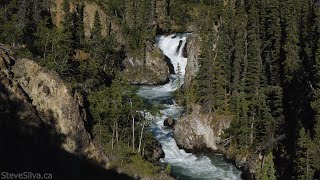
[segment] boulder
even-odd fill
[[[246,163],[247,161],[247,157],[246,156],[236,155],[235,160],[235,165],[239,168],[243,167]]]
[[[164,152],[161,147],[161,145],[158,141],[154,140],[152,144],[146,147],[144,157],[149,161],[154,162],[158,162],[161,157],[162,159],[165,155]]]
[[[164,157],[165,156],[164,152],[161,147],[162,146],[156,146],[153,150],[153,154],[152,158],[158,161],[159,161],[159,159]]]
[[[176,141],[178,146],[184,149],[191,151],[213,150],[217,150],[217,144],[220,140],[220,135],[222,134],[223,130],[229,127],[231,122],[231,116],[220,116],[214,115],[202,114],[200,106],[194,104],[191,113],[184,116],[178,120],[175,126],[174,131],[174,137]]]
[[[164,126],[171,127],[169,128],[174,128],[174,127],[176,123],[176,121],[171,117],[167,117],[169,118],[165,119],[164,124]]]

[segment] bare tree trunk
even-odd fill
[[[134,132],[135,134],[134,127],[134,123],[135,121],[133,115],[132,118],[132,139],[133,153],[135,150],[135,137]]]
[[[252,116],[251,127],[250,140],[250,145],[254,144],[253,143],[253,134],[254,120],[254,115]]]
[[[306,170],[307,172],[307,179],[309,176],[309,139],[308,141],[307,145],[308,143],[307,148],[307,160],[306,158],[307,164]]]
[[[134,132],[135,134],[134,127],[134,121],[135,123],[134,116],[132,114],[132,100],[130,99],[131,110],[132,124],[132,141],[133,153],[135,150],[135,137]]]
[[[99,138],[101,142],[102,137],[100,136],[102,136],[101,133],[102,135],[101,128],[101,119],[99,122]]]
[[[145,148],[143,146],[142,151],[142,156],[144,156],[145,152]]]
[[[49,34],[47,34],[45,42],[46,42],[45,45],[44,50],[44,54],[43,57],[44,55],[44,60],[46,60],[46,57],[47,47]]]
[[[156,20],[156,1],[155,0],[151,0],[151,14],[152,22],[155,26]]]
[[[119,138],[118,126],[118,122],[116,122],[116,141],[118,144]]]
[[[224,104],[225,108],[224,106],[225,110],[227,110],[227,92],[226,87],[224,88],[225,92]]]
[[[113,127],[112,140],[112,150],[114,147],[114,143],[115,129],[115,121]]]
[[[141,144],[144,130],[145,123],[143,123],[142,130],[141,130],[139,144],[138,153],[140,153],[141,149]]]

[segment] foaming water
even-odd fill
[[[169,83],[159,86],[141,86],[139,89],[137,94],[154,104],[162,104],[165,108],[161,111],[161,115],[157,116],[148,115],[146,116],[154,121],[150,128],[157,140],[161,143],[165,156],[160,161],[171,165],[172,169],[172,174],[180,179],[192,180],[191,179],[216,180],[220,179],[223,180],[227,179],[234,180],[241,179],[241,172],[232,164],[226,161],[222,155],[213,155],[209,156],[201,154],[186,153],[183,149],[179,149],[173,136],[173,130],[163,125],[164,120],[169,117],[172,117],[177,120],[181,115],[183,108],[177,105],[172,98],[172,93],[182,85],[185,72],[185,67],[188,60],[182,56],[182,50],[186,42],[186,36],[168,35],[170,36],[162,36],[158,38],[158,45],[165,55],[169,57],[176,71],[179,63],[181,70],[181,75],[171,75]]]
[[[183,57],[183,49],[186,43],[186,36],[182,35],[181,35],[171,34],[173,35],[166,36],[162,36],[158,37],[157,42],[158,40],[158,46],[162,51],[170,60],[174,68],[176,74],[180,73],[182,75],[186,74],[185,73],[185,69],[187,62],[187,58]],[[180,72],[179,72],[178,68],[179,70],[178,65],[180,68]]]

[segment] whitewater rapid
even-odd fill
[[[158,46],[166,56],[170,59],[175,71],[176,75],[171,75],[169,83],[159,86],[141,86],[137,93],[139,95],[153,104],[160,104],[164,106],[164,110],[161,110],[161,115],[155,116],[148,114],[147,118],[151,119],[153,123],[150,128],[156,138],[160,143],[166,156],[159,161],[170,164],[172,169],[171,168],[172,175],[176,176],[179,179],[187,180],[188,179],[232,180],[236,180],[241,179],[241,172],[234,165],[230,163],[221,155],[209,155],[186,153],[183,149],[179,149],[173,136],[173,130],[163,125],[165,119],[172,117],[177,120],[181,115],[183,108],[177,105],[172,98],[172,93],[182,85],[184,77],[186,64],[187,64],[187,58],[183,57],[183,49],[186,43],[186,36],[173,34],[168,36],[162,36],[157,38],[157,42]]]

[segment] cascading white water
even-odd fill
[[[180,75],[171,75],[170,82],[164,85],[158,86],[141,86],[137,94],[146,99],[151,103],[164,105],[165,109],[161,110],[161,116],[153,116],[148,113],[148,118],[154,122],[151,126],[151,130],[155,136],[156,139],[161,143],[165,156],[161,161],[170,164],[172,168],[172,174],[180,179],[208,179],[212,180],[217,179],[241,179],[241,172],[233,165],[225,160],[223,156],[219,155],[214,155],[208,156],[201,154],[186,153],[183,149],[179,149],[174,138],[173,137],[173,130],[163,125],[165,119],[172,116],[174,119],[178,119],[182,112],[183,108],[177,105],[172,98],[172,92],[181,86],[179,83],[183,82],[187,60],[182,54],[186,41],[186,36],[182,35],[171,35],[167,36],[162,36],[158,38],[158,46],[171,61],[174,67],[176,74],[178,74],[178,65],[180,68]],[[180,48],[178,48],[180,43]]]
[[[185,46],[186,42],[186,36],[180,36],[173,34],[172,35],[166,36],[160,36],[157,41],[158,41],[158,46],[166,56],[170,59],[173,66],[176,74],[184,75],[185,73],[185,69],[187,62],[187,58],[184,58],[183,55],[183,47]],[[180,48],[178,50],[177,46],[178,48],[180,44]],[[180,68],[180,73],[179,71]]]

